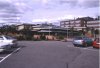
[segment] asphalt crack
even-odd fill
[[[74,56],[76,57],[74,58],[69,62],[66,62],[66,68],[69,68],[69,64],[70,64],[75,61],[77,57],[79,57],[82,53],[80,49],[78,55]]]

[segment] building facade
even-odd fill
[[[93,29],[97,30],[95,29],[100,30],[100,21],[99,20],[95,20],[93,21],[87,21],[87,27],[91,28],[95,28]]]
[[[63,21],[60,21],[60,27],[65,28],[74,28],[74,30],[81,30],[86,28],[86,22],[83,20],[67,20]]]
[[[60,21],[60,27],[65,28],[72,28],[72,27],[77,30],[80,30],[88,28],[86,27],[90,28],[94,28],[96,31],[96,29],[100,30],[100,21],[98,20],[89,21],[83,20],[66,20],[64,21]]]

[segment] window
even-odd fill
[[[3,37],[0,36],[0,40],[3,40]]]
[[[5,36],[5,38],[10,39],[14,39],[14,38],[9,36]]]

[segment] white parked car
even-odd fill
[[[13,38],[14,37],[4,35],[0,35],[0,45],[2,43],[6,43],[12,46],[13,47],[17,47],[17,39]]]
[[[10,43],[6,43],[0,42],[0,52],[6,51],[10,49],[11,47],[12,46],[8,44]]]

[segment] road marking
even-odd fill
[[[15,52],[21,49],[19,48],[18,48],[11,53],[4,57],[2,58],[4,59],[0,60],[0,64],[2,62],[10,56]]]
[[[0,57],[0,58],[4,58],[5,57]]]

